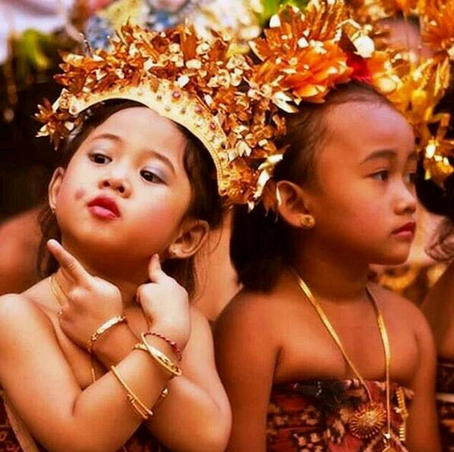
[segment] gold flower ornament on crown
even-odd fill
[[[322,103],[331,90],[344,83],[354,80],[370,83],[383,93],[388,94],[396,90],[401,82],[392,63],[393,53],[385,50],[379,52],[369,34],[369,29],[354,20],[350,10],[342,0],[311,0],[303,11],[293,6],[284,6],[270,21],[262,36],[250,42],[251,49],[260,62],[255,64],[249,80],[249,96],[259,99],[269,117],[274,118],[274,123],[282,122],[281,128],[285,127],[286,115],[298,112],[305,103]],[[266,210],[275,208],[277,202],[272,174],[274,166],[270,165],[264,179],[269,180],[262,197]]]
[[[72,131],[83,123],[91,108],[107,100],[120,99],[137,101],[187,129],[200,140],[209,152],[215,164],[219,192],[225,199],[227,204],[248,204],[251,208],[259,201],[268,178],[268,170],[278,162],[282,155],[273,142],[273,138],[283,131],[283,125],[269,120],[264,112],[261,95],[249,96],[248,81],[251,76],[252,66],[246,56],[230,53],[230,41],[216,33],[208,40],[199,36],[191,26],[182,26],[163,32],[155,32],[125,23],[109,51],[100,50],[88,55],[67,54],[63,56],[62,73],[55,78],[64,86],[60,96],[52,106],[46,99],[40,107],[36,118],[44,124],[38,135],[49,136],[57,149],[68,138]]]
[[[396,68],[401,80],[397,90],[390,94],[389,99],[405,116],[414,129],[417,142],[417,149],[422,158],[426,179],[431,179],[442,188],[447,177],[454,173],[452,161],[454,157],[454,140],[446,138],[451,120],[451,112],[435,111],[438,105],[447,92],[452,82],[452,67],[454,60],[454,0],[351,0],[352,10],[360,23],[377,24],[380,19],[388,18],[398,13],[402,14],[405,21],[410,16],[418,19],[421,31],[421,43],[431,50],[433,56],[425,57],[409,49],[403,49],[395,56]],[[383,32],[375,34],[380,40]],[[386,44],[386,38],[381,45]],[[417,61],[411,61],[415,56]]]

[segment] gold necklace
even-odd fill
[[[327,330],[338,347],[343,357],[366,391],[368,398],[368,402],[355,411],[348,420],[348,426],[352,435],[360,439],[369,439],[380,433],[386,425],[386,430],[383,434],[384,446],[383,452],[397,452],[395,448],[391,445],[392,432],[391,428],[390,385],[390,374],[391,352],[389,338],[384,319],[372,294],[368,288],[366,288],[367,293],[375,312],[376,317],[384,352],[385,360],[385,369],[386,411],[382,403],[373,402],[369,388],[354,364],[348,356],[338,335],[319,303],[318,303],[307,285],[295,269],[290,266],[289,268],[292,274],[295,278],[299,287],[313,307]]]
[[[61,286],[56,279],[56,273],[53,273],[49,278],[50,287],[52,292],[60,307],[64,306],[63,305],[63,298],[66,298],[66,295]]]

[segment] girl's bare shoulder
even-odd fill
[[[378,285],[372,285],[373,294],[376,296],[379,306],[387,317],[404,325],[407,325],[413,329],[418,333],[425,334],[429,331],[428,323],[419,306],[410,300],[400,295]]]
[[[52,324],[47,316],[28,292],[21,294],[9,294],[0,296],[0,337],[5,338],[6,335],[14,335],[18,334],[27,335],[34,335],[39,329],[43,328],[50,331],[53,330]]]
[[[242,290],[233,298],[231,302],[227,305],[218,318],[215,325],[215,330],[234,329],[252,332],[253,331],[261,335],[269,335],[278,327],[280,314],[284,308],[285,298],[277,289],[269,292],[257,292]]]

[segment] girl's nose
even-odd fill
[[[118,175],[113,174],[109,174],[100,181],[100,187],[106,189],[111,189],[119,193],[125,197],[129,196],[131,191],[129,182],[127,181],[126,177]]]
[[[396,209],[397,213],[402,214],[414,214],[417,209],[417,203],[416,196],[414,188],[410,190],[408,186],[403,186],[399,193],[399,197],[396,204]]]

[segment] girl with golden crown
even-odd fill
[[[232,406],[232,432],[227,451],[238,452],[280,451],[383,452],[388,451],[439,452],[434,395],[435,349],[431,333],[422,313],[412,303],[368,281],[370,263],[395,265],[406,261],[415,232],[416,197],[414,184],[417,164],[414,130],[393,103],[402,82],[393,70],[392,54],[375,50],[374,43],[350,16],[341,1],[310,1],[304,13],[289,7],[272,18],[264,36],[251,44],[260,62],[255,75],[256,91],[269,93],[271,121],[283,128],[276,142],[284,157],[269,169],[260,202],[251,212],[238,208],[235,215],[231,247],[232,258],[244,288],[227,307],[216,324],[215,337],[218,368]]]
[[[46,278],[22,294],[4,295],[0,300],[0,450],[26,451],[157,451],[154,440],[167,449],[189,451],[220,451],[225,448],[230,428],[229,404],[214,365],[211,331],[205,318],[188,302],[197,284],[192,261],[210,229],[222,219],[223,203],[244,202],[249,197],[243,177],[254,176],[241,157],[242,147],[253,114],[245,93],[238,89],[251,69],[245,58],[229,54],[229,42],[217,35],[209,44],[185,26],[162,34],[126,25],[108,53],[100,50],[89,56],[66,54],[59,82],[65,86],[57,102],[41,106],[38,118],[44,124],[40,135],[49,135],[62,158],[49,186],[49,207],[43,215],[44,240],[40,259]]]

